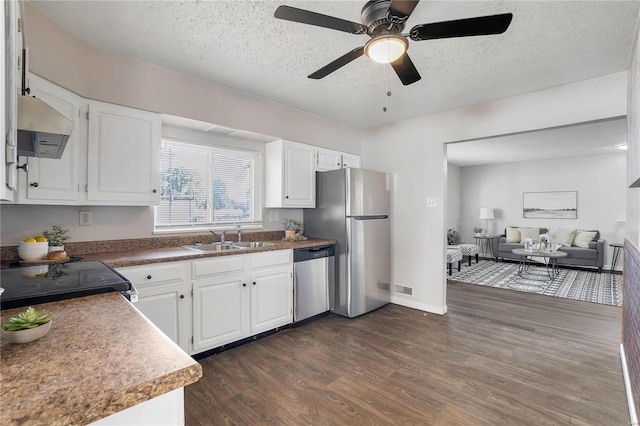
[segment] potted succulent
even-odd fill
[[[12,343],[28,343],[38,339],[46,335],[50,329],[52,324],[51,313],[38,310],[30,306],[28,309],[22,312],[16,317],[12,317],[2,325],[2,336]]]
[[[458,243],[457,241],[459,236],[458,231],[454,228],[448,228],[447,231],[447,241],[448,245],[454,245]]]
[[[285,230],[285,238],[293,238],[296,233],[297,230],[301,228],[302,224],[297,221],[292,219],[284,219],[283,222]]]
[[[475,234],[476,237],[478,237],[482,236],[483,228],[478,227],[474,227],[473,230]]]
[[[67,234],[68,229],[62,229],[59,225],[54,225],[51,231],[44,231],[43,235],[49,243],[49,252],[58,251],[64,251],[64,242],[70,238]]]

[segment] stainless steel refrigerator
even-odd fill
[[[317,173],[316,209],[304,209],[304,222],[305,234],[311,237],[335,239],[337,241],[335,253],[335,285],[330,290],[330,307],[333,312],[348,317],[353,317],[369,312],[390,302],[390,203],[389,180],[387,174],[365,169],[348,168]]]

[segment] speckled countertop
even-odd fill
[[[53,321],[51,329],[45,337],[28,344],[10,344],[4,338],[0,344],[0,399],[2,403],[0,422],[3,426],[23,424],[70,425],[87,424],[163,394],[195,382],[202,376],[201,366],[190,357],[154,326],[118,292],[42,304],[36,307],[52,312]],[[26,308],[16,308],[0,312],[2,323]]]
[[[218,252],[204,252],[182,247],[171,247],[157,248],[142,250],[120,251],[114,251],[99,253],[86,254],[81,256],[86,260],[100,260],[112,267],[123,267],[165,262],[197,259],[202,258],[243,254],[277,250],[302,248],[318,246],[330,244],[334,244],[336,240],[312,239],[292,242],[280,240],[264,241],[277,244],[272,247],[257,248]]]

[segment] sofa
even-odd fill
[[[567,252],[567,256],[558,259],[558,265],[567,265],[589,267],[597,268],[601,274],[604,262],[605,240],[601,239],[599,231],[577,231],[584,232],[596,233],[591,240],[587,242],[588,247],[579,247],[574,244],[568,245],[566,243],[557,250]],[[509,259],[520,260],[520,256],[513,253],[512,249],[520,249],[524,248],[524,243],[516,242],[512,239],[508,243],[507,238],[507,232],[521,228],[515,227],[509,227],[504,233],[495,237],[492,241],[493,254],[497,262],[500,259]],[[548,228],[538,228],[541,235],[549,232]],[[537,229],[535,228],[527,227],[521,229]],[[558,229],[557,232],[566,231],[563,229]],[[584,245],[584,241],[580,244]]]

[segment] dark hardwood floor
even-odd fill
[[[186,425],[258,425],[267,424],[290,425],[312,424],[345,425],[373,424],[446,425],[629,425],[629,419],[619,355],[621,308],[559,298],[450,282],[447,289],[448,315],[439,316],[391,304],[354,320],[332,315],[296,329],[288,330],[202,360],[204,375],[200,381],[185,388]]]

